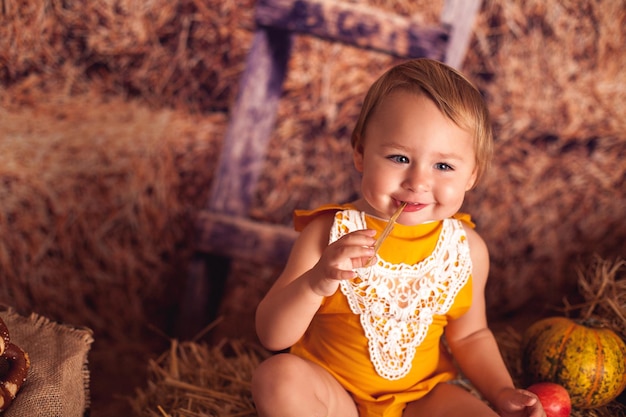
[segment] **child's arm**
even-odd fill
[[[256,312],[256,330],[261,343],[268,349],[278,351],[292,346],[305,332],[324,297],[331,295],[337,290],[340,280],[354,278],[353,268],[363,266],[373,255],[374,231],[366,230],[354,232],[346,235],[330,245],[328,241],[334,215],[330,213],[321,215],[310,223],[301,233],[295,243],[285,268],[259,305]]]
[[[516,389],[500,353],[496,340],[487,325],[484,291],[487,280],[489,265],[489,259],[487,247],[482,239],[474,230],[466,228],[473,266],[472,274],[473,290],[472,306],[466,314],[450,322],[446,329],[446,338],[451,350],[463,373],[490,403],[504,416],[544,416],[541,405],[534,394],[523,390]]]

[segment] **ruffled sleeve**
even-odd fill
[[[324,213],[340,211],[345,209],[351,206],[345,205],[332,204],[328,204],[319,207],[313,210],[295,210],[293,215],[294,225],[294,229],[299,232],[303,230],[310,222],[318,216]]]

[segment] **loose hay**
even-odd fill
[[[269,353],[262,349],[239,341],[227,341],[212,347],[202,343],[190,342],[180,342],[173,340],[170,349],[157,359],[149,363],[150,380],[147,387],[138,391],[136,397],[131,401],[135,415],[148,417],[227,416],[257,416],[250,393],[250,382],[253,371],[263,359],[268,357]]]
[[[592,318],[600,322],[620,335],[622,339],[626,341],[626,259],[620,258],[615,260],[603,259],[596,255],[586,268],[582,267],[578,268],[578,279],[579,293],[585,302],[578,304],[570,304],[568,300],[564,300],[565,304],[564,313],[584,320]]]

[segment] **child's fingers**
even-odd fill
[[[377,231],[369,229],[360,230],[344,235],[339,241],[345,242],[345,244],[361,246],[374,246],[376,239],[375,241],[374,237]]]
[[[505,401],[502,405],[504,410],[508,412],[515,413],[525,410],[526,415],[530,417],[545,417],[545,415],[537,397],[533,394],[523,389],[515,389],[508,392]]]
[[[354,271],[350,270],[340,270],[339,272],[338,270],[337,280],[350,280],[355,278],[356,277],[356,273]]]
[[[341,280],[352,279],[356,276],[354,269],[364,266],[368,259],[372,258],[374,254],[374,249],[370,246],[356,246],[352,245],[339,247],[335,249],[320,261],[320,265],[325,272],[324,275],[328,278]]]
[[[327,278],[339,280],[353,279],[356,275],[352,269],[360,267],[365,265],[363,259],[370,259],[374,254],[373,244],[376,240],[372,237],[377,233],[373,230],[366,229],[353,232],[345,235],[328,246],[325,250],[318,264],[323,272],[323,276]]]

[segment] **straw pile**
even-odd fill
[[[269,353],[255,346],[239,341],[229,341],[218,345],[210,346],[204,343],[184,342],[173,340],[170,349],[158,358],[149,362],[150,379],[146,388],[138,391],[137,395],[132,404],[135,415],[150,417],[218,416],[256,416],[256,411],[250,393],[250,382],[253,371],[264,358],[268,357]]]
[[[463,70],[485,93],[492,111],[498,142],[493,170],[479,189],[469,195],[466,209],[472,212],[492,251],[492,277],[488,293],[492,310],[504,312],[517,309],[536,296],[558,299],[573,288],[574,276],[572,261],[593,252],[614,256],[626,234],[620,215],[624,208],[623,175],[622,160],[625,150],[623,108],[626,96],[624,40],[622,25],[626,15],[624,3],[588,0],[547,5],[537,0],[516,4],[499,0],[485,0]],[[154,108],[170,107],[208,114],[231,107],[253,30],[253,1],[219,2],[210,6],[191,0],[173,2],[155,1],[138,6],[134,1],[46,4],[21,1],[3,2],[0,30],[2,104],[5,108],[36,104],[54,97],[65,100],[85,93],[133,98]],[[395,60],[385,55],[299,35],[294,46],[277,124],[251,216],[262,221],[289,223],[292,209],[352,199],[358,191],[358,179],[351,165],[348,136],[366,87]],[[420,14],[425,23],[436,23],[442,3],[370,1],[372,5],[404,15]]]

